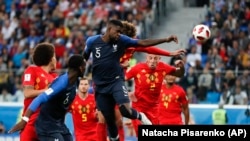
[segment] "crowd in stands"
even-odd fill
[[[188,44],[188,52],[185,59],[186,63],[186,76],[182,78],[178,82],[185,88],[191,103],[216,103],[223,102],[224,104],[237,105],[245,105],[250,104],[250,2],[246,0],[210,0],[210,4],[207,9],[205,19],[200,23],[209,26],[211,33],[211,37],[205,44],[198,43],[191,37]]]
[[[142,30],[148,30],[147,34],[150,34],[151,26],[154,19],[153,9],[152,11],[153,0],[0,0],[0,80],[0,102],[7,101],[23,101],[21,82],[22,73],[27,66],[32,64],[31,54],[35,45],[41,42],[49,42],[55,45],[57,61],[58,61],[57,70],[62,70],[66,68],[66,61],[71,54],[77,53],[81,53],[85,45],[85,42],[88,36],[99,34],[105,32],[105,26],[108,19],[119,19],[126,20],[135,24],[137,28],[138,39],[140,38],[142,29],[144,27],[149,27]]]
[[[23,97],[21,83],[21,77],[24,70],[28,65],[32,64],[31,55],[33,49],[36,44],[43,41],[54,43],[56,50],[56,56],[58,61],[57,70],[62,70],[66,68],[66,61],[71,54],[77,53],[81,53],[85,44],[85,40],[92,35],[103,33],[107,20],[112,18],[126,20],[135,24],[138,30],[137,34],[138,38],[145,37],[145,34],[150,35],[154,18],[154,12],[152,9],[154,0],[36,0],[32,1],[18,0],[0,0],[0,27],[1,31],[0,36],[0,102],[5,101],[16,101],[23,102]],[[188,52],[184,60],[186,63],[186,75],[177,82],[186,90],[191,103],[219,103],[243,105],[249,104],[250,100],[250,3],[246,0],[210,0],[211,2],[207,9],[204,21],[201,23],[208,25],[211,31],[211,37],[206,43],[202,44],[198,43],[191,37],[188,44]],[[88,66],[91,66],[91,62],[88,62]],[[91,70],[90,68],[86,73],[88,74]]]

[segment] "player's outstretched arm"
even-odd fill
[[[30,117],[33,113],[40,105],[42,103],[46,102],[48,99],[45,93],[47,92],[43,93],[34,99],[27,110],[26,111],[23,117],[22,116],[22,120],[19,122],[7,132],[9,133],[13,133],[17,131],[19,131],[23,129],[24,129],[24,128],[29,120]]]
[[[38,108],[41,104],[46,102],[50,99],[56,95],[60,94],[61,91],[66,87],[68,83],[68,79],[67,75],[62,75],[62,76],[55,80],[54,83],[53,82],[50,88],[49,88],[44,92],[34,99],[25,112],[24,116],[23,116],[21,121],[19,122],[7,132],[10,133],[14,133],[14,132],[22,130],[26,125],[29,120],[29,119],[31,116]]]
[[[178,39],[177,36],[173,35],[170,36],[166,38],[158,39],[142,39],[137,41],[139,42],[137,42],[139,46],[147,47],[156,45],[164,43],[172,42],[173,40],[173,42],[178,43]]]
[[[146,47],[148,48],[143,47],[139,47],[135,48],[135,51],[140,52],[146,52],[146,53],[159,55],[166,56],[177,56],[182,55],[186,53],[186,50],[185,49],[181,49],[171,52],[164,50],[154,46],[150,47]]]

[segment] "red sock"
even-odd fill
[[[119,126],[118,128],[119,140],[121,141],[125,141],[124,129],[123,126]]]
[[[105,123],[98,123],[97,126],[97,131],[96,129],[97,135],[97,141],[107,141],[107,128]]]

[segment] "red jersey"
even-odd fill
[[[126,61],[130,60],[132,57],[135,51],[135,48],[130,48],[126,49],[126,50],[124,54],[120,59],[120,63],[124,63]]]
[[[187,104],[188,103],[188,99],[186,95],[186,93],[183,89],[183,88],[178,85],[174,84],[172,87],[168,88],[167,89],[166,85],[162,85],[162,88],[160,97],[159,112],[158,111],[159,115],[158,117],[159,119],[159,124],[183,124],[182,119],[181,112],[182,114],[182,109],[181,105],[183,104]]]
[[[35,91],[36,90],[39,90],[48,88],[49,84],[54,80],[57,75],[54,73],[48,73],[42,69],[42,68],[38,66],[32,65],[33,66],[29,66],[24,72],[22,79],[22,85],[25,86],[34,86]],[[25,112],[35,97],[33,98],[25,98],[24,101],[24,108],[22,116]],[[28,124],[30,124],[34,125],[35,120],[37,117],[39,113],[39,109],[32,114],[29,120]]]
[[[165,76],[165,75],[173,72],[177,69],[174,69],[176,68],[162,62],[159,62],[155,69],[150,69],[146,63],[140,63],[130,69],[126,74],[126,78],[129,79],[134,78],[135,86],[135,95],[137,99],[137,102],[132,102],[132,106],[137,110],[146,114],[151,121],[150,117],[155,118],[155,110],[157,110],[158,105],[158,101],[160,94],[162,83]]]
[[[97,136],[96,133],[96,128],[98,121],[96,117],[96,107],[94,95],[88,95],[86,99],[84,100],[79,97],[77,94],[69,109],[72,115],[74,127],[74,129],[76,141],[96,141]]]

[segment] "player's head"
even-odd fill
[[[122,21],[123,26],[122,33],[123,34],[129,36],[127,37],[135,38],[136,36],[136,31],[137,33],[136,28],[132,23],[131,23],[127,21]]]
[[[79,72],[78,75],[81,76],[82,76],[85,70],[86,61],[84,60],[83,56],[78,54],[75,54],[71,56],[68,61],[68,69],[71,70],[75,70]]]
[[[53,69],[57,68],[56,67],[56,63],[55,48],[53,44],[47,43],[40,43],[35,46],[34,51],[32,57],[34,64],[38,66],[48,66],[48,65]]]
[[[110,41],[116,41],[118,40],[120,35],[122,31],[123,25],[121,21],[119,20],[111,20],[108,22],[106,34],[108,35]]]
[[[157,66],[159,62],[160,58],[160,56],[158,55],[151,54],[147,54],[146,57],[146,62],[150,69],[155,69]]]
[[[88,93],[88,90],[90,86],[89,84],[89,80],[85,77],[81,77],[79,83],[78,89],[79,93],[83,93],[84,94]]]
[[[172,74],[168,74],[165,76],[165,80],[166,84],[171,85],[175,83],[176,81],[176,76],[170,75]]]

